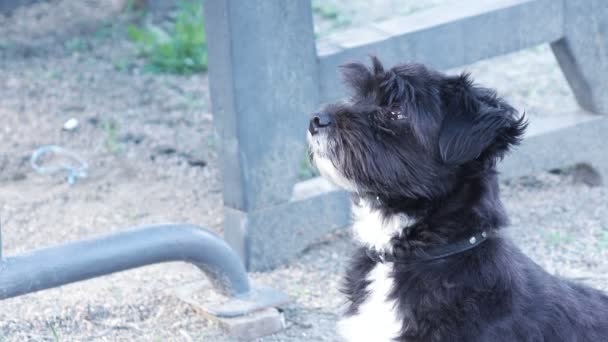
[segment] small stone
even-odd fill
[[[187,159],[188,164],[193,167],[205,167],[207,164],[207,162],[201,158],[191,157]]]
[[[129,143],[131,142],[135,144],[140,144],[144,139],[145,141],[145,136],[144,134],[134,133],[129,132],[122,136],[121,136],[119,140],[124,143]]]
[[[586,185],[590,187],[597,187],[603,184],[601,176],[597,170],[588,164],[583,163],[575,165],[572,169],[571,172],[574,182],[581,183]]]
[[[88,118],[87,121],[90,124],[94,126],[97,126],[98,125],[100,121],[98,117],[93,116],[93,117]]]
[[[472,244],[475,244],[477,240],[476,239],[475,237],[471,237],[469,241],[471,245]]]
[[[19,181],[23,180],[27,178],[26,174],[22,172],[15,172],[10,176],[11,180],[15,181]]]
[[[66,121],[63,125],[63,129],[67,131],[74,131],[79,125],[79,121],[75,118],[70,118],[70,119]]]
[[[4,170],[4,169],[8,167],[9,160],[8,156],[4,154],[0,154],[0,172]]]
[[[155,154],[160,155],[171,155],[176,153],[177,151],[175,147],[168,145],[158,145],[153,150]]]

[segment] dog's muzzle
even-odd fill
[[[322,130],[327,128],[333,124],[331,116],[327,113],[321,112],[322,113],[318,113],[314,114],[310,120],[309,127],[309,131],[311,135],[314,135],[318,133]]]

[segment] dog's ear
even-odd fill
[[[348,86],[355,90],[355,98],[368,98],[378,105],[383,106],[387,106],[405,99],[412,91],[411,87],[404,78],[399,76],[393,69],[386,71],[378,58],[374,56],[370,56],[372,63],[371,69],[360,63],[348,63],[341,66],[342,75],[345,82]]]
[[[377,82],[374,75],[364,64],[354,62],[341,65],[341,71],[345,84],[354,90],[354,96],[360,98],[365,98],[371,96],[373,96],[377,89]]]
[[[515,109],[496,96],[494,92],[488,89],[473,86],[469,79],[468,75],[464,74],[459,76],[446,78],[442,91],[445,113],[439,134],[439,151],[443,162],[447,164],[458,165],[474,160],[499,160],[510,147],[519,143],[524,133],[527,123],[523,114],[519,118]]]

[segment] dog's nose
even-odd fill
[[[330,126],[332,123],[331,117],[328,113],[323,112],[314,114],[310,121],[309,128],[310,133],[313,135],[319,132],[320,129]]]

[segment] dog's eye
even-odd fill
[[[397,120],[401,120],[406,119],[406,115],[401,112],[402,111],[396,110],[391,110],[388,115],[389,119],[394,121]]]

